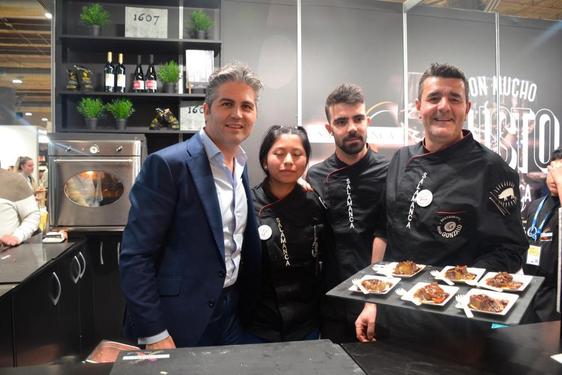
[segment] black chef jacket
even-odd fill
[[[334,244],[331,256],[327,258],[326,271],[329,282],[328,287],[332,287],[348,278],[371,263],[373,237],[386,237],[386,227],[384,211],[384,190],[388,164],[388,160],[380,154],[376,153],[369,148],[368,153],[359,161],[352,165],[348,165],[337,158],[334,154],[324,161],[311,167],[307,174],[307,180],[318,193],[327,207],[328,220],[334,239]]]
[[[557,320],[561,317],[556,311],[556,305],[558,254],[558,209],[560,206],[559,197],[547,196],[545,201],[536,218],[535,227],[540,227],[543,222],[547,219],[542,226],[542,233],[536,240],[529,236],[530,245],[534,245],[540,247],[540,256],[538,265],[530,264],[532,258],[527,256],[524,260],[523,270],[525,274],[541,276],[545,277],[545,280],[537,292],[532,302],[526,317],[526,322],[536,322]],[[528,233],[538,208],[545,197],[542,197],[530,203],[524,210],[522,214],[523,224],[525,228],[525,232]]]
[[[260,234],[262,245],[262,284],[253,315],[245,326],[253,334],[268,341],[283,341],[300,340],[315,330],[319,329],[320,302],[321,292],[320,257],[325,245],[324,234],[325,211],[314,192],[305,192],[299,184],[291,193],[281,200],[272,195],[267,186],[267,181],[252,189],[256,212],[260,228]],[[271,232],[262,235],[263,226],[267,226]]]
[[[422,142],[400,149],[390,163],[387,181],[387,228],[388,240],[385,259],[391,261],[412,260],[417,263],[441,266],[461,264],[485,268],[490,271],[502,271],[515,272],[521,268],[523,255],[529,246],[521,224],[520,213],[519,176],[498,155],[475,141],[469,131],[463,130],[463,139],[444,150],[428,154],[424,149]],[[490,324],[471,320],[425,313],[379,305],[377,320],[377,333],[386,329],[391,336],[418,337],[433,337],[437,334],[461,340],[472,335],[483,334],[489,330]]]
[[[500,271],[515,272],[521,268],[523,255],[529,246],[521,224],[520,211],[519,176],[498,155],[474,140],[470,132],[463,129],[463,139],[446,149],[433,153],[425,152],[422,142],[399,150],[390,163],[387,182],[387,200],[388,244],[384,259],[395,261],[412,260],[418,263],[438,266],[455,265],[459,264],[485,268],[489,271]],[[428,199],[429,192],[432,198]]]

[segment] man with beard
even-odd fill
[[[339,86],[327,97],[325,108],[328,123],[324,124],[329,134],[335,138],[335,153],[322,162],[311,167],[307,175],[307,180],[322,199],[327,209],[328,222],[333,236],[333,248],[327,251],[324,270],[326,286],[329,290],[373,262],[381,259],[386,245],[385,237],[384,188],[388,162],[384,157],[370,149],[366,143],[367,128],[372,120],[366,116],[364,96],[360,87],[347,83]],[[337,342],[353,341],[356,337],[361,341],[369,341],[373,339],[376,308],[374,304],[366,304],[363,309],[361,304],[330,299],[325,299],[322,308],[322,337]]]

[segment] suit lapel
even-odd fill
[[[186,162],[197,190],[209,224],[211,228],[215,242],[221,254],[221,258],[224,259],[224,239],[222,227],[222,221],[216,188],[208,159],[199,134],[196,134],[188,141],[187,146],[189,155]]]

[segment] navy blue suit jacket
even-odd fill
[[[208,323],[223,288],[225,275],[224,246],[221,216],[217,194],[209,162],[200,137],[197,133],[188,141],[168,147],[149,156],[144,163],[129,196],[131,203],[128,221],[123,236],[120,258],[121,286],[127,300],[127,311],[125,319],[125,333],[132,338],[153,336],[167,329],[177,346],[192,346],[197,343]],[[248,215],[241,256],[241,264],[237,282],[240,293],[240,307],[248,309],[252,306],[259,283],[261,251],[252,197],[245,168],[243,180],[248,206]]]

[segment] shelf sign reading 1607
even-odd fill
[[[149,22],[154,22],[154,25],[156,25],[160,16],[153,16],[149,14],[142,13],[138,14],[135,13],[133,16],[134,21],[144,22],[151,23]]]
[[[167,38],[168,20],[168,10],[166,9],[145,8],[133,7],[125,7],[125,37]]]

